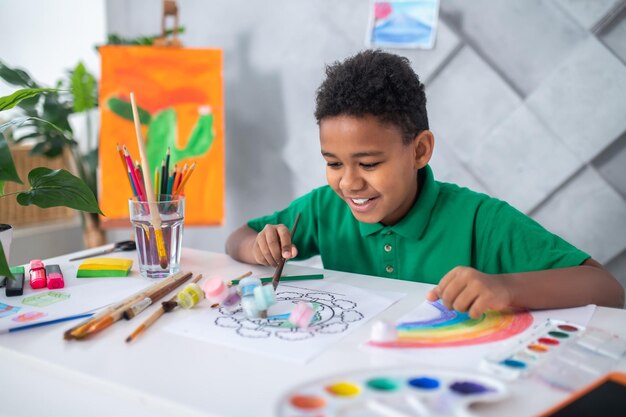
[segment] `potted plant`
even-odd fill
[[[4,132],[8,129],[29,125],[39,129],[46,129],[51,132],[56,132],[54,136],[59,141],[73,141],[67,137],[64,128],[36,115],[29,115],[22,117],[17,117],[0,125],[0,198],[5,198],[15,194],[17,201],[20,205],[35,205],[42,208],[61,206],[67,207],[88,213],[101,214],[95,195],[84,181],[64,169],[53,170],[43,167],[38,167],[31,170],[28,175],[28,182],[31,188],[9,194],[4,194],[4,184],[8,181],[24,184],[17,173],[13,159]],[[21,103],[34,108],[42,97],[44,108],[47,95],[59,94],[59,89],[37,88],[24,88],[8,96],[0,97],[0,111],[9,110]],[[12,277],[2,245],[0,245],[0,275]],[[23,77],[24,73],[16,72],[18,76]]]

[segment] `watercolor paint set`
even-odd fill
[[[286,394],[279,403],[278,415],[284,417],[311,417],[315,416],[370,417],[450,416],[473,416],[468,407],[475,402],[493,402],[501,400],[508,395],[507,387],[500,381],[488,375],[441,370],[405,369],[387,369],[363,371],[340,375],[306,383]]]
[[[526,337],[513,347],[485,358],[482,364],[482,368],[500,377],[510,380],[529,375],[535,376],[551,385],[571,391],[582,386],[611,369],[626,351],[626,341],[603,330],[581,326],[570,322],[548,319],[537,327]]]

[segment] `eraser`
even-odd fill
[[[88,258],[79,265],[77,273],[77,278],[87,278],[110,277],[127,277],[133,264],[132,260],[121,258]]]

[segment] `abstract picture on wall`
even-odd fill
[[[439,0],[393,0],[389,1],[371,1],[370,22],[366,38],[366,44],[372,46],[398,48],[409,48],[430,49],[434,48],[439,6]]]
[[[215,49],[160,48],[144,46],[106,46],[100,48],[102,67],[100,93],[101,124],[99,154],[99,203],[104,214],[103,225],[111,227],[128,227],[128,198],[133,196],[127,173],[123,168],[116,145],[125,145],[132,156],[139,158],[130,102],[130,93],[134,91],[143,135],[146,141],[146,151],[152,178],[170,149],[169,167],[195,166],[194,174],[185,185],[184,193],[186,201],[185,225],[217,225],[222,223],[224,212],[224,111],[222,61],[222,51]]]

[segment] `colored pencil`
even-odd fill
[[[324,274],[311,274],[309,275],[302,275],[282,276],[280,279],[281,282],[286,281],[296,281],[313,280],[317,280],[324,279]],[[272,282],[272,277],[264,277],[259,279],[264,283]],[[232,285],[238,285],[240,280],[236,279],[229,282]]]
[[[175,195],[181,181],[182,177],[182,169],[180,168],[176,168],[175,174],[175,178],[173,187],[172,191],[172,195]]]
[[[184,191],[184,187],[195,168],[196,164],[195,162],[194,162],[189,169],[185,175],[182,179],[181,183],[176,193],[178,196],[178,194],[182,194]]]
[[[167,312],[165,308],[162,304],[155,312],[132,332],[132,334],[127,337],[126,342],[129,343],[135,339],[155,322],[165,313]],[[202,273],[192,279],[191,283],[195,283],[199,282],[202,277]],[[175,301],[177,298],[177,294],[165,302],[167,303]]]
[[[144,186],[145,186],[148,205],[148,209],[150,217],[150,222],[154,230],[158,254],[161,268],[166,269],[170,263],[165,248],[161,226],[161,218],[155,200],[151,177],[147,176]],[[130,96],[137,141],[139,149],[141,164],[146,172],[150,172],[144,142],[141,131],[141,126],[137,110],[134,93],[131,91]]]
[[[14,327],[8,329],[0,330],[0,334],[16,332],[45,326],[63,322],[83,318],[90,317],[94,315],[94,313],[86,313],[82,314],[67,316],[45,321]]]
[[[286,261],[286,259],[282,257],[277,266],[272,279],[272,285],[275,291],[276,290]],[[300,218],[300,213],[298,213],[295,220],[291,230],[291,239],[294,235]]]
[[[132,175],[132,180],[138,195],[139,200],[143,200],[143,196],[141,194],[141,190],[139,186],[139,182],[134,168],[135,168],[129,153],[128,150],[124,144],[123,149],[124,155],[126,160],[127,166]]]
[[[138,180],[139,190],[138,190],[141,195],[144,196],[146,195],[145,182],[143,175],[143,171],[142,171],[140,166],[138,165],[136,166],[135,167],[135,173],[137,177]]]
[[[133,193],[138,200],[139,198],[139,194],[133,182],[132,174],[129,168],[127,166],[126,168],[130,184],[133,191]]]
[[[161,176],[159,188],[159,198],[161,198],[160,195],[165,194],[167,179],[167,174],[168,176],[165,166],[165,159],[162,160],[161,171]]]
[[[167,150],[165,160],[165,167],[167,178],[169,178],[170,172],[170,147],[168,147]]]

